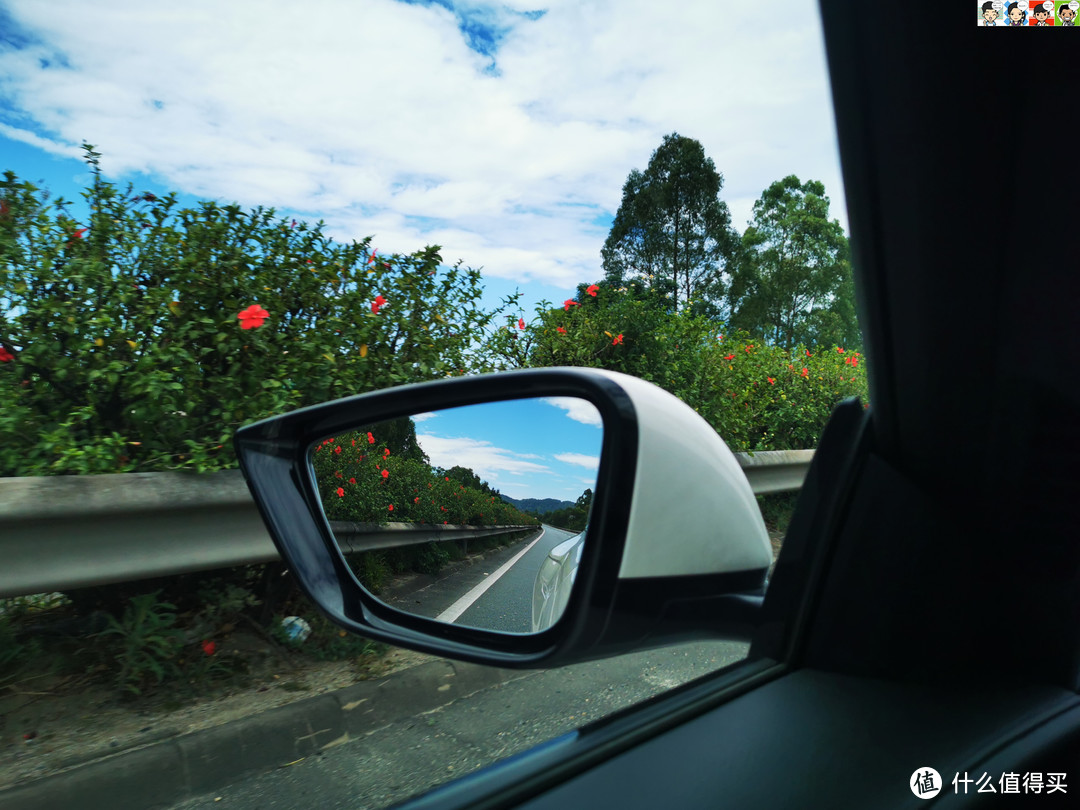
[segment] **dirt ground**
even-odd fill
[[[300,700],[340,689],[360,681],[377,678],[433,659],[429,656],[392,647],[379,656],[367,656],[347,661],[314,661],[290,652],[256,634],[240,629],[221,641],[218,653],[242,655],[250,668],[241,685],[223,687],[196,697],[161,688],[147,697],[133,701],[123,699],[111,685],[94,682],[84,674],[33,677],[0,690],[0,788],[53,774],[115,751],[132,748],[222,724]],[[769,532],[774,552],[778,554],[783,536],[778,532]]]
[[[295,655],[285,655],[254,634],[238,631],[223,643],[221,652],[243,651],[251,668],[242,686],[223,687],[199,697],[186,697],[164,688],[137,702],[124,700],[109,685],[80,683],[78,676],[42,676],[0,692],[0,788],[56,773],[113,751],[135,747],[222,724],[292,702],[328,692],[431,660],[429,656],[393,648],[380,656],[346,661],[310,661]]]

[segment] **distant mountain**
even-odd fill
[[[570,501],[562,501],[550,498],[544,499],[537,499],[531,498],[518,500],[505,495],[501,495],[502,499],[522,511],[535,514],[542,514],[574,506],[576,502]]]

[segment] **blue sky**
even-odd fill
[[[740,231],[764,187],[791,173],[824,181],[835,217],[846,223],[819,20],[814,2],[796,0],[775,11],[743,3],[616,0],[487,3],[446,0],[312,0],[306,3],[193,0],[180,5],[121,0],[89,6],[79,0],[0,0],[0,166],[71,199],[87,176],[78,157],[83,140],[97,145],[108,178],[156,193],[178,191],[186,203],[202,198],[274,207],[287,217],[326,221],[331,236],[345,240],[372,235],[381,253],[411,252],[433,243],[442,245],[444,258],[483,269],[490,304],[521,288],[528,312],[539,299],[559,301],[600,276],[600,251],[630,169],[643,169],[664,135],[674,131],[700,140],[726,179],[722,194]]]
[[[434,412],[414,417],[418,442],[434,466],[446,469],[455,466],[468,467],[503,494],[515,498],[551,498],[574,501],[587,488],[594,490],[599,461],[603,428],[599,412],[585,400],[573,398],[543,398],[491,403]]]

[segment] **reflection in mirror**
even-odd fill
[[[539,632],[553,625],[563,614],[580,561],[600,458],[603,425],[599,412],[585,399],[558,397],[502,401],[425,413],[362,426],[316,441],[310,452],[321,502],[340,550],[359,581],[374,596],[397,609],[442,621],[511,633]]]

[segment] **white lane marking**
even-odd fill
[[[541,534],[533,541],[488,577],[473,588],[455,602],[446,610],[434,618],[438,621],[453,623],[523,556],[534,547],[539,540],[544,536],[547,530],[542,528]]]

